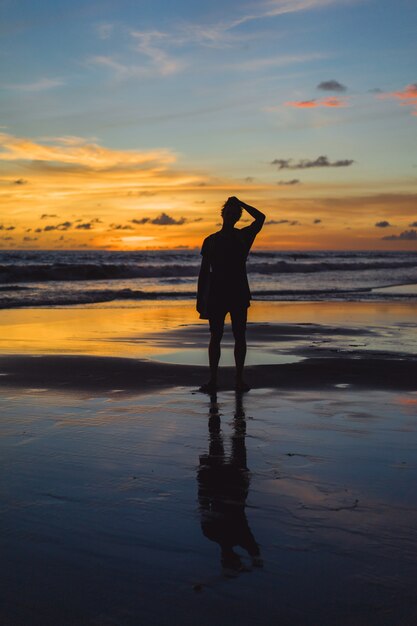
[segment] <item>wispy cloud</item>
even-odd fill
[[[46,232],[57,230],[61,231],[65,231],[69,229],[73,226],[72,222],[66,221],[57,225],[47,225],[42,229]],[[41,232],[41,229],[36,229],[35,233],[36,232]]]
[[[151,167],[154,163],[160,167],[173,163],[176,159],[172,153],[165,149],[148,151],[128,150],[115,150],[98,145],[82,138],[72,137],[55,138],[50,140],[36,141],[26,138],[17,137],[4,133],[0,133],[0,160],[9,161],[17,160],[46,162],[64,164],[73,164],[92,170],[103,170],[120,167],[129,168],[141,168],[145,166]]]
[[[189,23],[182,24],[179,30],[172,41],[178,45],[186,43],[196,43],[203,46],[216,47],[228,47],[242,38],[235,32],[241,26],[251,21],[260,20],[277,17],[284,14],[313,10],[328,6],[337,4],[340,0],[268,0],[265,2],[260,2],[252,5],[252,11],[249,4],[248,11],[240,16],[209,25],[205,25]]]
[[[317,89],[328,91],[345,92],[347,89],[347,87],[338,81],[334,79],[330,79],[330,80],[320,82],[317,86]]]
[[[270,0],[260,5],[265,7],[265,16],[274,16],[286,13],[288,13],[313,10],[332,5],[340,4],[340,0]]]
[[[264,225],[278,225],[287,224],[290,226],[300,225],[298,220],[294,220],[282,219],[278,220],[270,219],[272,220],[267,220]]]
[[[417,100],[417,83],[406,86],[403,90],[396,91],[386,95],[390,95],[406,102],[407,103],[412,102],[410,103],[415,103]]]
[[[157,75],[166,76],[180,72],[186,64],[182,61],[176,60],[161,50],[156,48],[151,51],[149,48],[145,54],[145,50],[140,50],[148,57],[148,62],[138,63],[128,63],[122,62],[113,56],[99,55],[90,57],[87,61],[90,65],[100,66],[111,70],[120,80],[137,77],[143,78],[150,77]]]
[[[150,69],[163,76],[174,74],[182,70],[184,66],[183,62],[169,55],[167,51],[163,47],[163,43],[167,40],[168,36],[160,31],[132,31],[131,34],[136,43],[136,50],[150,60]]]
[[[114,25],[110,23],[101,23],[97,25],[96,26],[96,31],[99,38],[103,40],[107,40],[107,39],[111,38],[114,29]]]
[[[348,103],[346,99],[342,99],[334,96],[330,96],[325,98],[319,99],[313,99],[301,101],[289,101],[284,103],[285,106],[296,108],[307,109],[322,107],[331,108],[338,108],[347,107]]]
[[[275,67],[284,67],[293,64],[304,63],[314,61],[326,57],[321,53],[314,52],[306,54],[282,55],[271,57],[254,59],[244,62],[231,65],[226,65],[225,68],[229,69],[245,71],[258,71]]]
[[[177,157],[170,150],[117,150],[99,144],[97,140],[85,139],[78,137],[60,137],[35,139],[2,133],[0,137],[0,163],[9,173],[8,178],[15,179],[23,170],[31,172],[30,185],[20,186],[3,185],[0,189],[2,215],[13,214],[18,205],[17,231],[13,222],[0,224],[0,234],[9,235],[8,229],[27,235],[26,229],[31,226],[33,236],[40,235],[45,246],[54,246],[55,238],[66,231],[73,232],[75,237],[73,245],[78,247],[89,236],[94,235],[93,247],[119,247],[125,244],[120,237],[129,234],[130,228],[108,230],[108,224],[115,224],[114,216],[119,215],[119,224],[127,225],[133,211],[144,210],[144,201],[149,212],[149,237],[157,230],[161,233],[161,241],[165,246],[165,231],[158,226],[184,225],[186,219],[177,213],[172,217],[171,210],[161,214],[161,210],[179,205],[190,204],[201,195],[196,186],[203,182],[211,182],[211,177],[188,170],[181,170],[177,165]],[[163,192],[177,195],[183,193],[183,202],[172,201],[168,204],[159,198]],[[191,225],[198,216],[192,210],[186,221]],[[137,239],[138,243],[153,239]],[[233,189],[229,181],[228,194]]]
[[[42,78],[33,82],[23,83],[14,83],[4,84],[3,86],[7,88],[23,92],[39,92],[51,89],[65,85],[65,81],[59,78]]]
[[[138,225],[143,225],[147,223],[160,226],[183,225],[187,220],[183,217],[176,219],[164,212],[154,218],[146,217],[131,220],[131,223]]]
[[[406,230],[402,232],[398,235],[394,235],[386,236],[382,238],[383,240],[396,241],[417,241],[417,231],[413,229],[409,230]]]
[[[282,186],[291,186],[296,185],[300,183],[300,180],[298,179],[293,179],[289,180],[286,181],[282,180],[281,180],[277,182],[277,185]]]
[[[130,29],[129,35],[133,43],[133,50],[135,57],[130,57],[130,63],[122,62],[118,57],[98,55],[87,60],[91,64],[100,65],[114,71],[119,78],[139,77],[170,76],[180,72],[193,62],[188,53],[187,58],[179,56],[179,50],[193,48],[205,47],[222,48],[229,47],[242,40],[242,35],[229,32],[231,27],[231,23],[219,23],[212,25],[183,22],[178,24],[169,31],[154,30],[140,30]],[[135,61],[139,58],[140,62]]]
[[[327,156],[320,156],[313,160],[307,159],[302,159],[295,163],[292,159],[274,159],[271,163],[271,165],[276,165],[280,171],[285,169],[290,170],[304,169],[328,167],[346,167],[353,164],[355,160],[349,159],[344,159],[331,162]]]
[[[171,38],[171,42],[177,46],[188,44],[195,44],[203,47],[210,48],[221,49],[230,47],[242,40],[242,35],[233,32],[233,27],[230,22],[221,22],[212,25],[191,23],[185,23],[181,24],[177,32]]]
[[[417,115],[417,83],[407,85],[404,89],[398,91],[381,93],[377,93],[377,98],[382,99],[395,99],[399,102],[401,106],[409,106],[413,107],[412,115]]]
[[[337,4],[338,0],[270,0],[266,2],[259,3],[254,11],[234,20],[229,26],[229,28],[234,28],[244,23],[265,18],[274,17],[285,14],[318,9],[328,6]]]
[[[134,230],[134,228],[128,224],[115,224],[111,223],[110,226],[109,230]]]
[[[183,22],[177,23],[170,31],[155,30],[139,30],[131,29],[129,34],[134,43],[134,51],[142,57],[142,63],[137,63],[131,59],[129,63],[113,55],[96,55],[89,58],[88,63],[105,67],[114,72],[119,79],[125,79],[133,77],[170,76],[180,72],[192,62],[187,49],[187,60],[177,54],[180,48],[199,47],[226,48],[251,38],[255,35],[242,31],[239,27],[251,21],[275,18],[283,14],[315,10],[323,7],[337,4],[340,0],[269,0],[253,5],[253,10],[248,9],[246,13],[210,24]],[[246,71],[255,71],[297,63],[312,61],[323,58],[321,53],[312,53],[300,55],[285,55],[278,57],[262,58],[223,67],[230,69]],[[100,39],[108,39],[113,31],[113,24],[103,23],[95,26]]]

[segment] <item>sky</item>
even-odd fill
[[[417,236],[417,3],[413,0],[299,0],[236,1],[154,0],[37,0],[0,0],[1,119],[0,124],[0,249],[127,249],[199,247],[204,236],[220,228],[220,209],[226,198],[233,195],[265,212],[267,219],[257,244],[260,249],[342,249],[417,250]],[[244,227],[251,218],[244,212],[238,227]]]

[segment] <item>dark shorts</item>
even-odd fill
[[[234,307],[232,308],[218,308],[214,311],[212,311],[209,317],[209,322],[210,332],[219,334],[223,333],[225,318],[228,312],[230,314],[233,333],[236,337],[237,334],[244,334],[246,330],[247,316],[247,307]]]

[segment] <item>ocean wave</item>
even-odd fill
[[[369,287],[361,287],[359,288],[353,288],[341,289],[335,288],[313,289],[291,289],[269,290],[252,290],[252,296],[256,297],[275,296],[273,297],[288,296],[320,295],[328,295],[337,294],[342,295],[352,293],[371,293],[373,288]]]
[[[162,291],[145,291],[126,288],[124,289],[74,290],[61,292],[40,290],[29,290],[18,297],[8,293],[0,294],[0,309],[6,309],[28,307],[68,306],[104,303],[115,301],[137,301],[164,300],[194,300],[196,296],[195,291],[172,292]],[[343,289],[330,288],[326,289],[306,289],[256,290],[252,291],[253,300],[294,301],[316,301],[331,300],[335,301],[362,300],[381,300],[381,294],[373,292],[373,288]],[[384,294],[383,300],[403,300],[408,299],[415,300],[415,292],[406,293],[391,293]]]
[[[199,268],[198,259],[184,264],[166,264],[162,263],[146,264],[118,263],[65,263],[39,264],[0,264],[0,284],[58,281],[62,282],[73,281],[114,280],[142,278],[169,278],[173,280],[186,277],[193,278],[197,276]],[[413,268],[417,268],[417,260],[389,259],[381,262],[376,260],[362,261],[349,261],[345,262],[320,260],[308,262],[277,260],[269,262],[257,262],[249,261],[247,268],[249,273],[262,275],[299,274],[329,272],[356,272],[374,270],[389,270]]]
[[[417,259],[412,260],[402,261],[391,260],[381,262],[375,261],[358,261],[350,262],[322,261],[307,263],[303,263],[283,261],[279,261],[272,263],[248,263],[248,271],[252,273],[265,274],[309,273],[330,272],[352,272],[374,270],[389,269],[393,270],[396,269],[417,268]]]
[[[65,263],[55,263],[50,265],[41,264],[13,265],[0,265],[0,283],[18,283],[58,281],[60,282],[69,281],[115,280],[135,278],[164,278],[195,277],[198,272],[198,266],[189,264],[185,265],[141,265],[98,263],[75,264]]]
[[[18,298],[10,297],[0,297],[0,309],[38,306],[68,306],[84,304],[91,304],[103,302],[110,302],[116,300],[139,300],[174,299],[180,299],[195,298],[195,291],[177,293],[167,292],[147,292],[139,290],[123,289],[103,289],[101,290],[86,290],[78,291],[74,290],[67,292],[58,292],[52,291],[48,292],[35,290],[27,296],[23,295]]]
[[[18,285],[8,284],[6,285],[0,285],[0,292],[5,292],[14,291],[12,292],[21,291],[26,291],[30,289],[29,287]]]

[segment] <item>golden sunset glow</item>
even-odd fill
[[[198,247],[207,231],[218,229],[220,207],[227,196],[237,194],[259,205],[267,214],[266,227],[262,237],[262,247],[290,249],[330,247],[386,247],[386,243],[371,234],[375,222],[392,216],[392,205],[396,205],[396,225],[405,230],[415,216],[415,194],[397,192],[398,185],[388,180],[384,185],[375,184],[371,194],[369,183],[357,181],[355,195],[349,183],[306,182],[298,185],[298,179],[275,181],[239,181],[181,166],[181,158],[166,148],[151,151],[131,150],[113,150],[97,143],[74,137],[66,137],[35,141],[2,133],[0,137],[2,174],[0,192],[4,219],[0,225],[2,246],[8,248],[82,248],[121,249]],[[309,162],[278,164],[278,170],[293,169],[309,170]],[[319,157],[315,164],[333,165],[326,157]]]
[[[186,0],[163,10],[111,5],[83,18],[79,8],[62,12],[58,5],[48,0],[34,11],[28,5],[23,24],[11,4],[6,11],[4,32],[11,53],[0,86],[4,113],[0,130],[0,249],[87,249],[130,250],[155,248],[200,247],[203,237],[219,228],[221,206],[231,194],[262,210],[268,218],[257,247],[284,249],[416,249],[417,239],[415,144],[417,105],[413,42],[400,38],[394,26],[400,12],[387,5],[376,31],[372,7],[361,1],[309,0],[214,4],[212,13]],[[395,49],[395,40],[403,51],[401,60],[386,51]]]

